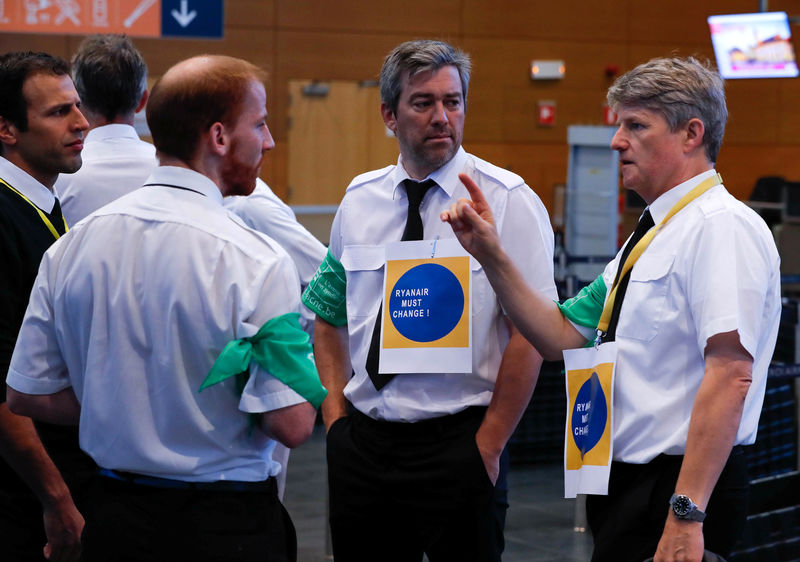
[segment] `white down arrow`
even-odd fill
[[[171,12],[171,14],[175,19],[181,27],[187,27],[193,20],[197,16],[197,12],[193,9],[190,13],[188,10],[188,0],[181,0],[181,11],[179,12],[174,9]]]

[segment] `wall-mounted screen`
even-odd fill
[[[719,71],[724,79],[741,78],[759,78],[798,77],[798,70],[787,14],[783,12],[723,15],[710,16],[708,20],[714,50]]]

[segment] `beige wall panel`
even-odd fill
[[[396,160],[396,140],[385,135],[383,122],[371,111],[366,111],[375,104],[378,96],[376,87],[361,87],[357,82],[335,81],[328,83],[329,91],[325,97],[311,97],[303,95],[302,90],[308,81],[291,80],[290,85],[291,105],[290,112],[292,124],[288,134],[288,169],[289,201],[293,204],[336,204],[340,201],[346,187],[354,176],[369,170],[384,166]]]
[[[288,197],[287,181],[288,147],[286,141],[277,141],[273,149],[266,154],[263,161],[260,176],[283,201]]]
[[[269,28],[275,26],[275,13],[276,11],[275,0],[225,0],[225,28],[242,27]]]
[[[800,181],[800,146],[727,146],[723,146],[717,166],[717,170],[722,174],[726,188],[736,197],[743,200],[748,199],[758,178],[764,176],[781,176],[790,181]]]
[[[498,88],[513,86],[525,87],[545,93],[555,90],[568,90],[607,89],[610,82],[605,73],[606,66],[615,65],[621,68],[627,63],[627,51],[624,45],[613,43],[577,43],[566,41],[539,41],[517,40],[479,39],[466,38],[461,45],[471,56],[473,63],[473,80],[481,85],[491,85]],[[539,59],[564,60],[566,68],[565,78],[558,80],[543,80],[535,81],[530,78],[530,62]]]
[[[464,0],[463,33],[469,35],[504,38],[517,37],[544,38],[580,42],[598,40],[613,42],[619,42],[624,39],[627,28],[627,18],[626,3],[612,0],[602,0],[590,2],[585,0],[563,0],[555,2],[544,0]]]
[[[167,39],[134,38],[134,43],[142,53],[148,65],[151,76],[158,77],[178,61],[203,53],[228,55],[243,58],[272,73],[274,42],[274,32],[266,29],[262,31],[255,31],[251,29],[226,27],[225,38],[221,40]]]
[[[496,165],[512,171],[521,176],[532,189],[536,192],[551,213],[552,208],[553,186],[558,183],[566,183],[568,152],[566,145],[556,144],[496,144],[466,143],[465,148],[470,152]]]
[[[623,73],[653,58],[678,56],[682,57],[693,56],[702,60],[708,60],[715,65],[713,49],[709,38],[707,34],[697,39],[693,38],[690,42],[688,36],[686,41],[639,43],[628,44],[628,62],[619,70]]]
[[[23,51],[28,50],[45,52],[68,59],[71,53],[67,36],[19,33],[0,33],[0,53],[4,53],[12,51]]]
[[[459,33],[461,0],[407,0],[400,2],[375,2],[375,0],[353,0],[333,2],[329,0],[275,0],[277,4],[278,27],[288,29],[346,31],[358,33],[401,33],[408,39],[420,37],[438,37]]]
[[[796,144],[800,144],[800,80],[795,79],[791,80],[780,80],[778,89],[779,95],[778,128],[778,141],[781,143]],[[796,32],[800,37],[800,28]],[[795,45],[800,45],[797,41]]]
[[[397,36],[369,35],[357,35],[334,33],[319,33],[280,31],[277,34],[277,67],[274,74],[276,88],[273,93],[274,111],[281,118],[270,123],[274,137],[281,139],[286,139],[288,107],[288,81],[294,79],[343,80],[361,81],[377,79],[383,59],[392,48],[405,39]],[[379,115],[379,106],[375,106],[374,111]]]
[[[772,145],[778,143],[779,116],[781,112],[780,101],[777,80],[770,79],[766,80],[730,80],[726,82],[726,91],[729,116],[724,143],[742,145],[765,144]],[[796,108],[796,103],[791,105]]]
[[[709,1],[687,0],[671,0],[667,2],[646,2],[635,0],[628,0],[628,6],[630,27],[627,38],[629,42],[665,42],[677,46],[688,43],[701,43],[705,41],[710,45],[709,29],[706,18],[711,15],[758,11],[758,2],[751,0],[723,0]]]

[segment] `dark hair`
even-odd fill
[[[159,152],[187,162],[194,156],[199,138],[216,122],[230,124],[237,115],[250,83],[255,80],[263,83],[267,77],[263,71],[249,62],[233,57],[218,55],[201,55],[179,63],[164,74],[153,87],[147,105],[146,116],[155,147]]]
[[[402,89],[403,81],[406,75],[410,78],[420,72],[431,71],[436,71],[445,66],[452,66],[457,69],[461,81],[464,103],[466,104],[471,68],[470,57],[465,53],[444,42],[432,40],[416,40],[403,43],[394,48],[387,56],[383,64],[380,75],[380,81],[381,101],[389,106],[392,112],[396,113]]]
[[[19,51],[0,55],[0,116],[12,123],[21,131],[26,131],[28,127],[27,114],[27,101],[23,94],[23,87],[27,78],[38,73],[44,73],[58,76],[69,75],[69,64],[63,59],[43,52]]]
[[[147,67],[144,59],[127,36],[116,34],[91,35],[83,40],[72,59],[72,76],[83,106],[90,112],[101,116],[110,122],[117,116],[131,114],[138,105],[146,89]]]
[[[664,117],[673,132],[693,118],[698,118],[703,122],[705,129],[703,143],[709,162],[716,162],[721,145],[728,115],[725,98],[724,81],[708,62],[702,62],[692,57],[684,58],[653,58],[616,79],[607,93],[607,101],[610,107],[639,107],[658,112]]]

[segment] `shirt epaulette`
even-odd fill
[[[347,191],[348,191],[366,183],[374,181],[392,172],[396,165],[390,165],[383,168],[366,172],[355,177],[347,187]]]
[[[493,179],[498,182],[506,188],[510,190],[525,184],[524,179],[515,173],[503,168],[499,167],[481,159],[476,157],[475,159],[475,169],[481,173]]]

